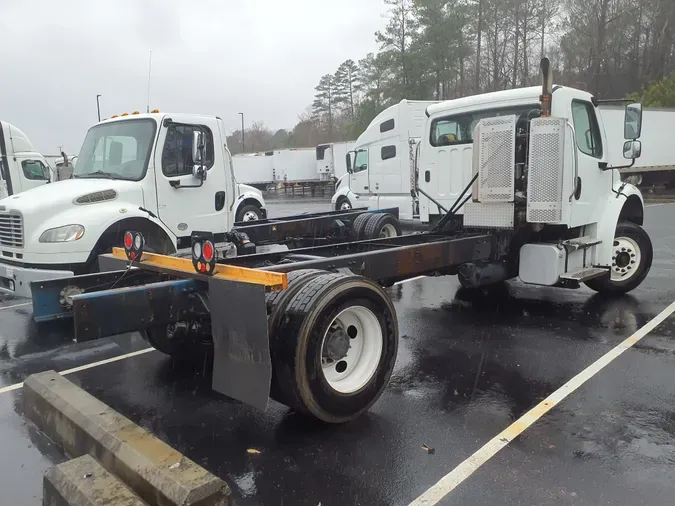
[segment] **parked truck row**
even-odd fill
[[[639,190],[618,174],[641,156],[642,105],[629,103],[624,112],[623,146],[606,138],[607,127],[593,95],[573,88],[553,86],[549,61],[542,59],[542,86],[486,94],[428,105],[417,155],[420,178],[429,187],[446,180],[440,217],[429,232],[401,236],[396,233],[397,222],[391,213],[336,211],[334,216],[307,217],[303,230],[316,221],[325,241],[293,249],[283,246],[260,252],[256,243],[292,238],[297,224],[291,223],[280,236],[272,237],[283,223],[251,224],[219,237],[208,230],[230,230],[231,213],[209,209],[211,228],[194,229],[192,205],[220,188],[229,207],[235,192],[229,179],[204,166],[213,158],[199,133],[192,140],[191,173],[175,184],[161,178],[172,166],[172,158],[152,161],[152,152],[131,166],[116,166],[115,174],[128,175],[120,184],[131,189],[134,179],[151,183],[137,193],[184,188],[186,204],[164,211],[160,195],[157,209],[181,236],[187,258],[157,254],[158,243],[152,229],[138,230],[142,222],[126,223],[118,248],[98,259],[107,273],[32,283],[34,315],[73,316],[76,340],[86,340],[138,329],[153,347],[177,358],[192,358],[211,368],[213,390],[264,410],[269,398],[324,421],[338,423],[357,418],[378,399],[386,387],[396,360],[399,333],[395,308],[383,286],[422,275],[456,275],[466,288],[484,287],[517,277],[526,285],[578,288],[582,283],[601,293],[627,293],[640,285],[650,270],[653,255],[652,242],[642,227],[645,206]],[[93,138],[106,131],[159,130],[159,139],[165,139],[176,123],[198,132],[219,127],[217,118],[157,115],[97,125],[90,132]],[[68,238],[73,247],[87,233],[77,227],[52,233],[30,220],[25,221],[36,234]],[[371,169],[377,162],[371,147],[365,160],[358,149],[348,157],[351,174],[363,159]],[[17,201],[8,211],[27,216],[36,204]],[[616,148],[627,161],[622,165],[609,164]],[[227,149],[216,151],[219,164],[227,167]],[[114,181],[101,175],[99,192]]]

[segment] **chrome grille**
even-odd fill
[[[7,213],[0,213],[0,246],[23,248],[24,244],[23,231],[23,220],[20,213],[11,211]]]

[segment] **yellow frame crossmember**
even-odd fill
[[[143,252],[141,258],[133,263],[141,266],[146,265],[151,267],[186,273],[192,275],[205,278],[212,277],[230,280],[263,285],[274,291],[285,290],[288,286],[287,274],[222,264],[217,264],[212,275],[208,276],[196,272],[191,259],[182,258],[145,252]],[[112,257],[128,261],[124,248],[113,248]]]

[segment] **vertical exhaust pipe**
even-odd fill
[[[541,58],[540,67],[542,74],[542,95],[540,96],[541,110],[541,117],[551,117],[551,107],[553,79],[551,66],[548,58]]]

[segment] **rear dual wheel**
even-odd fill
[[[331,423],[341,423],[355,419],[369,408],[381,395],[388,383],[395,363],[398,345],[398,329],[396,315],[392,302],[380,286],[365,277],[315,270],[298,270],[288,274],[288,289],[266,295],[268,324],[273,374],[270,396],[275,400],[297,411]],[[193,361],[208,360],[213,352],[212,340],[201,341],[176,332],[176,326],[153,326],[145,332],[145,339],[160,351],[178,359],[188,358]]]
[[[366,240],[370,239],[394,237],[401,235],[401,229],[399,221],[394,215],[386,213],[363,213],[354,220],[352,227],[352,233],[356,240]]]
[[[309,414],[325,422],[340,423],[355,419],[365,411],[380,397],[390,378],[396,358],[398,342],[398,330],[395,310],[391,301],[380,286],[361,276],[326,273],[310,279],[280,308],[284,315],[272,331],[270,338],[274,373],[272,398],[300,412]]]

